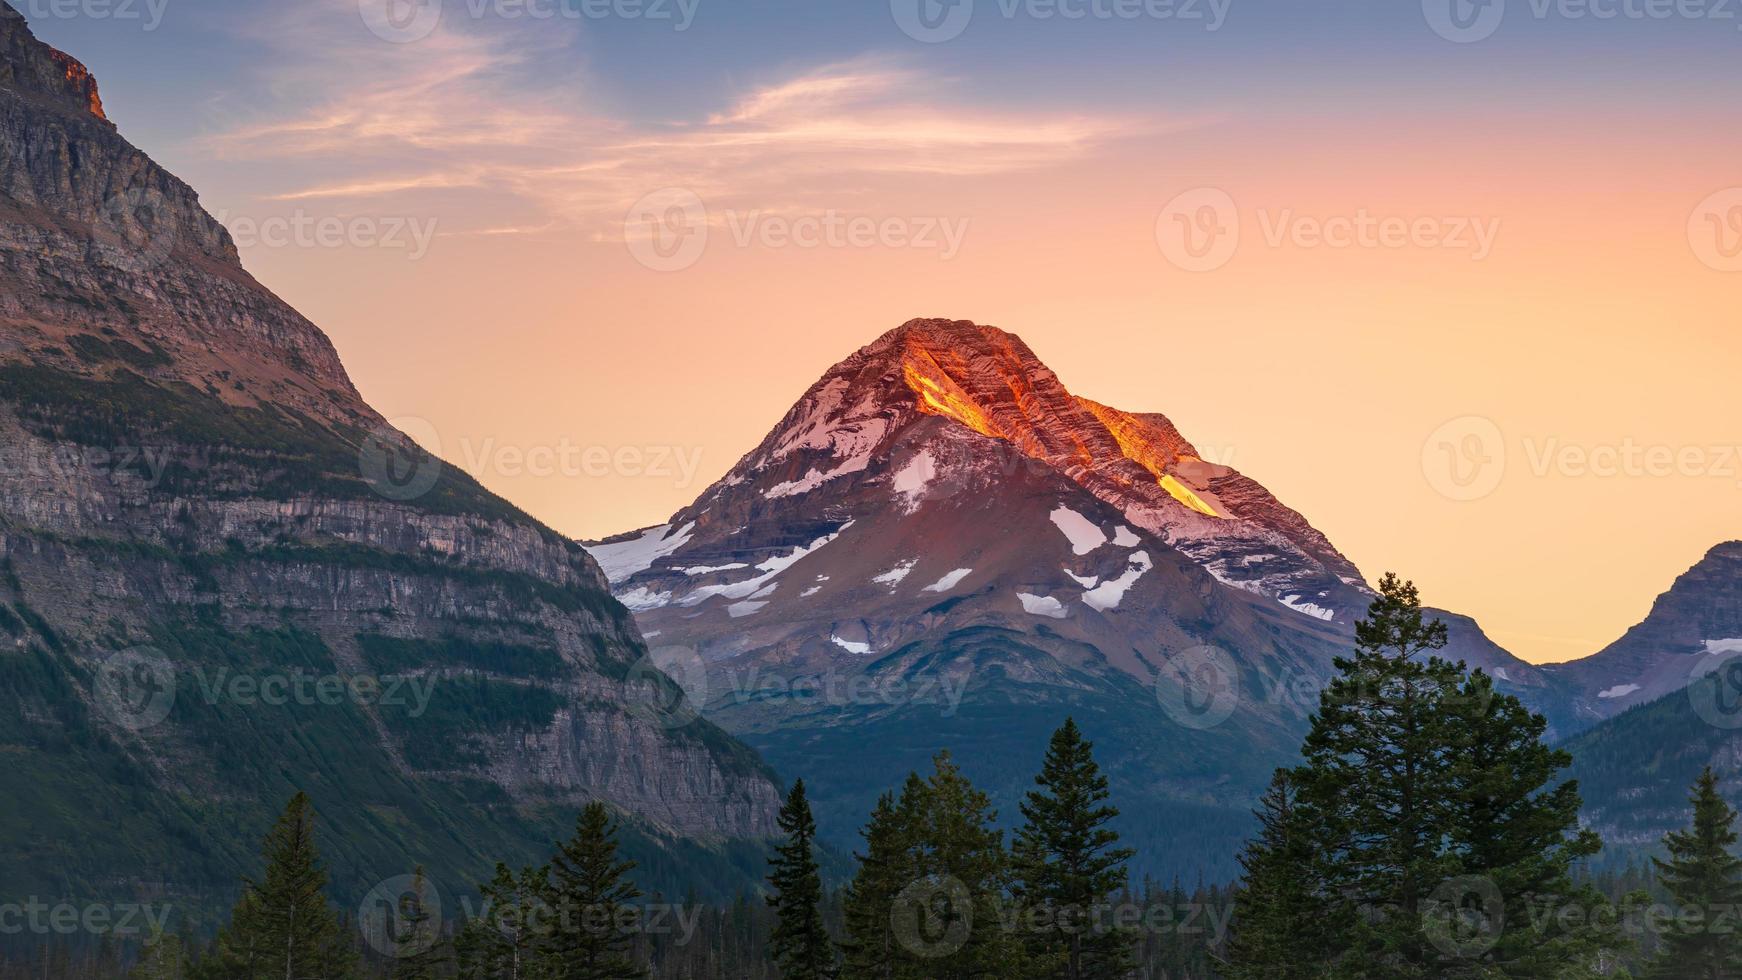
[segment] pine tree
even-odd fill
[[[1459,963],[1441,972],[1447,976],[1489,976],[1499,969],[1508,977],[1563,977],[1575,966],[1587,969],[1620,946],[1616,934],[1593,923],[1594,914],[1609,902],[1593,888],[1573,883],[1574,863],[1599,853],[1602,843],[1593,831],[1579,829],[1580,796],[1575,782],[1551,786],[1558,773],[1572,764],[1572,756],[1543,744],[1546,722],[1513,697],[1497,692],[1487,674],[1476,670],[1443,707],[1457,735],[1452,747],[1450,773],[1454,820],[1444,831],[1447,845],[1460,861],[1461,875],[1481,879],[1487,892],[1483,906],[1460,911],[1477,931]],[[1583,909],[1584,915],[1571,918],[1532,916],[1546,906]]]
[[[910,860],[911,814],[900,809],[892,792],[881,795],[866,827],[861,831],[866,850],[858,855],[859,867],[843,898],[846,937],[842,945],[842,980],[888,980],[893,977],[897,947],[890,920],[894,899],[914,878]],[[918,783],[916,775],[909,782]]]
[[[1355,654],[1335,661],[1339,672],[1325,692],[1302,750],[1306,763],[1288,773],[1306,842],[1290,860],[1272,844],[1248,853],[1269,880],[1256,891],[1258,932],[1235,946],[1232,970],[1256,970],[1281,947],[1263,933],[1267,917],[1284,914],[1266,900],[1263,888],[1315,889],[1325,975],[1342,978],[1559,977],[1590,975],[1622,944],[1614,927],[1601,928],[1603,898],[1570,882],[1569,868],[1601,846],[1594,835],[1579,831],[1577,786],[1551,782],[1571,760],[1541,744],[1546,724],[1511,697],[1496,693],[1489,678],[1432,655],[1448,643],[1445,624],[1427,621],[1415,586],[1387,574],[1366,619],[1357,624]],[[1541,923],[1530,916],[1533,909],[1578,905],[1583,915]],[[1268,925],[1286,935],[1293,926],[1286,918]]]
[[[342,980],[353,975],[356,959],[323,892],[328,881],[313,840],[315,816],[308,796],[298,792],[262,843],[266,870],[261,880],[246,879],[242,898],[233,911],[231,923],[219,938],[219,969],[221,975],[239,980]]]
[[[1094,921],[1094,910],[1128,885],[1126,864],[1135,852],[1117,846],[1119,835],[1108,826],[1120,812],[1106,803],[1110,796],[1108,780],[1093,759],[1092,744],[1084,739],[1073,718],[1068,720],[1052,737],[1041,770],[1020,809],[1026,821],[1013,845],[1013,866],[1018,881],[1015,891],[1024,912],[1033,915],[1034,927],[1025,932],[1030,962],[1038,966],[1037,975],[1065,980],[1107,980],[1126,976],[1134,964],[1135,938],[1107,921]]]
[[[441,922],[436,919],[430,908],[431,887],[420,865],[415,871],[410,890],[399,899],[398,912],[393,921],[400,932],[394,938],[394,946],[399,953],[392,970],[392,980],[435,980],[447,958],[441,935]]]
[[[634,861],[618,860],[617,826],[604,803],[592,802],[581,811],[573,839],[558,846],[550,868],[550,905],[556,923],[550,946],[562,980],[623,980],[647,974],[626,955],[638,932],[632,903],[642,895],[626,877],[637,867]]]
[[[1301,805],[1289,773],[1278,770],[1256,813],[1260,826],[1259,836],[1249,844],[1240,859],[1244,872],[1236,905],[1234,930],[1223,971],[1228,980],[1309,980],[1323,975],[1327,959],[1324,891],[1318,875],[1315,830],[1309,810]]]
[[[1670,860],[1654,860],[1662,884],[1674,900],[1678,920],[1661,936],[1661,949],[1652,964],[1650,976],[1694,980],[1731,980],[1742,977],[1742,942],[1732,921],[1719,928],[1715,915],[1731,916],[1742,904],[1742,862],[1732,853],[1739,836],[1733,826],[1738,813],[1718,794],[1716,777],[1708,766],[1698,778],[1692,794],[1693,820],[1690,830],[1669,833],[1664,839]],[[1687,914],[1691,929],[1680,925],[1681,915]]]
[[[481,914],[467,923],[454,943],[461,980],[544,980],[551,976],[550,961],[545,945],[553,924],[547,899],[550,889],[548,868],[523,868],[517,877],[506,865],[498,863],[493,880],[480,888]]]
[[[834,975],[834,951],[823,922],[820,907],[823,896],[819,869],[814,854],[816,827],[802,780],[796,781],[778,817],[779,827],[787,835],[771,862],[769,881],[773,891],[766,901],[779,917],[770,939],[770,952],[786,980],[823,980]]]
[[[1013,969],[1019,959],[1002,920],[1009,874],[1008,857],[989,797],[973,786],[945,751],[934,757],[934,773],[920,785],[911,781],[901,804],[911,815],[910,864],[917,876],[896,898],[893,923],[904,969],[898,976],[940,980],[993,977]]]

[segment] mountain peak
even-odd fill
[[[1273,599],[1316,620],[1348,619],[1367,603],[1358,570],[1300,515],[1230,467],[1201,457],[1196,447],[1163,415],[1130,413],[1075,396],[1016,334],[966,320],[923,318],[908,321],[830,368],[732,472],[671,521],[673,529],[694,525],[694,540],[685,545],[673,534],[671,560],[702,568],[717,563],[708,555],[743,551],[738,529],[772,520],[806,525],[774,536],[781,543],[831,516],[860,517],[888,505],[901,517],[916,513],[933,486],[1020,480],[1021,473],[1049,473],[1066,481],[1190,558],[1227,586]],[[649,567],[624,567],[616,579],[623,582]]]
[[[38,40],[31,31],[25,18],[8,4],[0,2],[0,85],[47,98],[64,105],[74,106],[100,120],[107,122],[95,78],[82,62]]]

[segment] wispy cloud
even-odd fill
[[[445,29],[418,44],[390,45],[349,35],[341,42],[324,36],[334,30],[330,7],[327,18],[299,13],[261,42],[276,45],[283,64],[276,89],[308,94],[277,117],[234,125],[207,138],[209,150],[226,158],[249,160],[319,159],[302,172],[322,175],[268,192],[276,200],[367,199],[425,191],[506,194],[563,220],[596,228],[601,220],[619,220],[630,203],[656,188],[684,187],[712,201],[767,208],[772,201],[815,201],[855,193],[874,176],[981,176],[1050,166],[1082,156],[1132,123],[1111,117],[988,109],[940,101],[940,81],[899,63],[869,59],[830,65],[751,90],[688,121],[653,123],[611,117],[576,103],[572,85],[558,99],[528,79],[539,56],[561,51],[568,39],[547,33],[530,49],[524,39]]]

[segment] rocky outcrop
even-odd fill
[[[0,569],[0,675],[33,725],[0,728],[1,790],[27,800],[25,836],[39,843],[0,860],[0,880],[62,891],[167,881],[202,900],[236,880],[254,835],[292,787],[309,789],[340,842],[332,862],[342,889],[366,888],[396,861],[422,861],[460,887],[499,860],[533,859],[588,799],[614,803],[644,840],[700,848],[773,834],[779,792],[757,756],[706,722],[670,727],[636,700],[644,687],[671,683],[644,664],[644,641],[587,553],[396,434],[358,395],[328,338],[244,271],[229,235],[201,208],[194,192],[124,140],[103,115],[95,83],[77,62],[37,42],[10,8],[0,4]],[[405,683],[426,693],[415,705],[348,696],[336,702],[265,704],[212,686],[212,678],[289,679],[304,676]],[[118,651],[160,667],[174,707],[144,726],[105,697],[105,676]],[[129,808],[157,835],[150,847],[65,820],[69,809],[99,813]]]

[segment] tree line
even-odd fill
[[[1742,861],[1735,857],[1735,818],[1709,769],[1693,788],[1691,827],[1669,835],[1649,874],[1593,879],[1581,867],[1602,845],[1580,822],[1577,784],[1560,778],[1571,757],[1544,744],[1545,722],[1481,673],[1436,655],[1448,642],[1444,624],[1426,620],[1416,588],[1388,574],[1312,719],[1298,765],[1277,771],[1257,810],[1258,833],[1241,855],[1242,878],[1232,890],[1131,885],[1108,783],[1082,730],[1069,718],[1053,735],[1012,833],[947,752],[878,800],[862,832],[853,877],[839,890],[824,887],[816,827],[802,779],[784,797],[764,897],[695,913],[680,933],[650,928],[649,904],[633,883],[634,864],[618,855],[616,819],[603,803],[589,803],[543,867],[498,868],[480,888],[479,913],[449,927],[436,912],[430,884],[418,870],[349,923],[328,904],[308,797],[294,797],[263,843],[263,875],[249,879],[226,927],[202,946],[175,935],[153,937],[129,975],[144,980],[343,980],[373,975],[401,980],[605,980],[719,977],[796,980],[1193,980],[1360,980],[1370,978],[1628,977],[1742,979]]]

